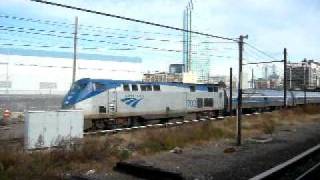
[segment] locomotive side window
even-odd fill
[[[198,108],[202,108],[203,106],[203,98],[197,98],[197,106]]]
[[[208,88],[208,92],[214,92],[214,88],[209,86]]]
[[[131,88],[132,86],[132,91],[138,91],[138,86],[136,84],[132,84]]]
[[[150,85],[146,85],[147,91],[152,91],[152,86]]]
[[[207,107],[213,107],[213,98],[204,98],[204,106]]]
[[[105,88],[104,85],[96,82],[95,84],[94,82],[95,87],[97,90],[101,90]]]
[[[190,86],[190,92],[195,92],[196,89],[195,86]]]
[[[156,91],[160,91],[160,85],[153,85],[153,90]]]
[[[128,84],[123,84],[123,90],[126,91],[130,91],[130,88]]]
[[[106,107],[104,106],[99,106],[99,113],[106,113]]]
[[[218,92],[218,87],[214,87],[214,92]]]
[[[141,91],[152,91],[152,86],[150,85],[140,85]]]
[[[140,85],[141,92],[142,91],[146,91],[146,86],[144,85]]]

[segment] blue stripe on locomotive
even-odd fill
[[[192,84],[168,82],[169,83],[159,82],[145,82],[137,81],[121,80],[99,79],[95,79],[85,78],[79,80],[75,82],[67,94],[64,98],[62,106],[62,108],[67,108],[72,106],[79,102],[97,95],[105,91],[119,87],[123,84],[142,84],[159,85],[174,86],[184,88],[188,88],[192,85],[195,86],[197,92],[198,91],[208,92],[208,84]],[[134,108],[136,106],[139,101],[135,103],[133,103]]]

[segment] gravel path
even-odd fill
[[[295,131],[279,130],[275,133],[273,142],[263,143],[254,143],[247,141],[240,147],[235,147],[236,151],[232,153],[224,153],[224,149],[231,147],[231,142],[226,141],[213,144],[185,148],[181,154],[177,154],[168,152],[161,153],[156,155],[139,159],[139,163],[150,165],[159,168],[171,171],[182,173],[186,179],[240,179],[247,179],[253,177],[258,174],[289,159],[307,149],[319,143],[320,141],[320,123],[313,123],[292,127],[282,127],[281,129],[293,129]],[[136,160],[132,160],[134,163]]]

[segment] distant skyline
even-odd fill
[[[282,59],[282,51],[285,46],[289,53],[289,61],[299,61],[304,58],[320,60],[320,33],[318,33],[320,12],[320,2],[316,0],[307,0],[303,1],[295,0],[244,0],[240,1],[232,0],[218,0],[206,1],[194,0],[193,30],[235,38],[242,34],[249,34],[248,42],[278,59]],[[62,22],[72,24],[75,16],[79,16],[79,25],[90,25],[116,29],[122,29],[127,31],[115,30],[107,30],[103,33],[87,29],[80,29],[78,33],[101,34],[105,37],[95,37],[97,41],[101,40],[111,42],[117,42],[123,45],[114,45],[103,43],[98,43],[79,40],[79,47],[87,47],[98,46],[99,50],[82,50],[86,53],[99,53],[114,55],[137,56],[143,58],[143,71],[152,70],[167,71],[170,63],[182,63],[182,53],[157,51],[146,48],[138,48],[142,46],[161,49],[182,50],[182,33],[174,31],[110,18],[41,4],[27,0],[0,0],[0,15],[6,15]],[[81,0],[50,0],[52,1],[125,16],[182,28],[182,14],[187,4],[188,0],[151,0],[147,1],[143,0],[93,0],[89,1]],[[229,67],[237,68],[237,45],[227,45],[213,44],[209,53],[216,56],[211,58],[211,74],[227,74]],[[22,36],[25,42],[29,41],[30,45],[40,42],[46,44],[64,46],[72,46],[72,39],[65,39],[61,40],[56,38],[12,32],[1,32],[0,43],[7,43],[13,39],[20,40]],[[0,18],[0,26],[33,27],[33,24],[17,20],[13,21]],[[265,56],[248,49],[245,52],[245,59],[249,61],[270,60]],[[35,24],[34,29],[45,29],[57,31],[66,31],[72,35],[73,30],[72,26],[63,29],[52,25]],[[194,37],[194,42],[209,41],[219,41],[215,39]],[[106,38],[107,35],[121,36],[121,34],[130,37],[114,39],[114,37]],[[163,35],[156,34],[136,32],[135,31],[159,32]],[[149,40],[144,39],[169,39],[169,42]],[[136,39],[131,39],[138,36],[144,38]],[[122,44],[129,44],[130,49]]]

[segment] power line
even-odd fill
[[[246,42],[244,43],[247,45],[249,45],[247,46],[253,49],[266,56],[276,61],[277,61],[277,59],[271,56],[265,52],[248,43]]]
[[[92,42],[96,42],[109,44],[114,45],[119,45],[132,47],[148,49],[160,51],[177,52],[182,52],[181,50],[169,49],[154,47],[149,46],[135,45],[127,43],[112,42],[103,40],[97,40],[81,38],[77,38],[82,41]],[[33,32],[21,30],[17,30],[10,28],[12,29],[0,29],[0,30],[4,31],[8,31],[13,32],[11,31],[17,32],[30,34],[39,35],[43,35],[55,37],[68,39],[72,39],[72,36],[64,36],[52,34],[44,32],[45,33]]]
[[[242,65],[248,65],[261,64],[275,63],[278,62],[285,62],[282,60],[277,60],[273,61],[267,61],[252,63],[246,63]]]
[[[101,30],[97,30],[97,29],[101,29],[117,31],[124,31],[129,32],[129,31],[138,33],[153,34],[157,35],[176,36],[182,36],[184,35],[165,33],[157,32],[143,31],[133,30],[116,28],[112,28],[97,26],[90,25],[86,25],[80,24],[79,27],[80,25],[79,29],[83,29],[91,31],[101,32]],[[4,15],[0,15],[0,18],[4,18],[11,19],[28,22],[32,22],[36,23],[49,25],[61,27],[72,27],[75,25],[71,23],[70,23],[54,21],[47,20],[43,20],[31,18],[27,18],[14,16]]]
[[[74,38],[72,36],[68,36],[68,34],[73,34],[68,32],[62,31],[57,31],[51,30],[47,31],[43,29],[27,28],[20,27],[4,26],[0,25],[0,30],[14,32],[24,33],[38,35],[44,35],[54,37],[69,39],[70,39]],[[82,41],[93,42],[105,43],[115,45],[129,46],[131,47],[149,49],[161,51],[176,52],[183,52],[180,50],[168,49],[156,47],[146,46],[137,45],[133,45],[128,43],[124,43],[114,42],[102,40],[97,40],[82,38],[77,38]],[[57,33],[64,34],[65,36],[53,34],[51,33]],[[97,48],[85,48],[88,49],[99,49]],[[69,46],[65,47],[65,46],[62,47],[69,48],[71,48]],[[108,37],[115,37],[113,36],[105,36]],[[214,49],[207,49],[210,50],[216,50]],[[29,32],[31,31],[37,31],[35,32]],[[192,53],[195,54],[200,54],[198,53]],[[230,48],[226,48],[229,50],[230,50]],[[124,49],[122,50],[126,50],[128,49]],[[131,50],[133,49],[129,49],[127,50]],[[219,56],[215,56],[213,57],[217,57]]]
[[[86,36],[101,37],[112,38],[123,39],[140,40],[151,41],[170,42],[180,43],[184,41],[173,41],[169,39],[158,39],[140,36],[141,37],[135,36],[128,36],[128,34],[124,34],[110,33],[113,34],[118,35],[120,36],[106,35],[99,34],[81,33],[80,32],[79,36]],[[4,26],[0,25],[0,28],[17,29],[22,30],[26,30],[42,32],[54,33],[65,34],[75,34],[72,32],[63,31],[49,30],[40,29],[32,28],[19,27],[9,26]],[[217,42],[209,41],[206,41],[202,42],[196,42],[198,43],[202,43],[207,44],[211,43],[212,44],[223,44],[234,43],[232,42]]]
[[[236,39],[213,35],[205,33],[203,33],[195,31],[191,31],[179,28],[166,25],[164,25],[152,22],[135,19],[126,17],[98,11],[82,8],[68,5],[41,0],[30,0],[32,1],[46,4],[56,6],[65,8],[72,9],[85,12],[111,17],[128,21],[130,21],[145,24],[155,26],[164,28],[169,29],[180,31],[192,33],[205,36],[219,39],[223,39],[225,40],[238,42],[238,40]]]

